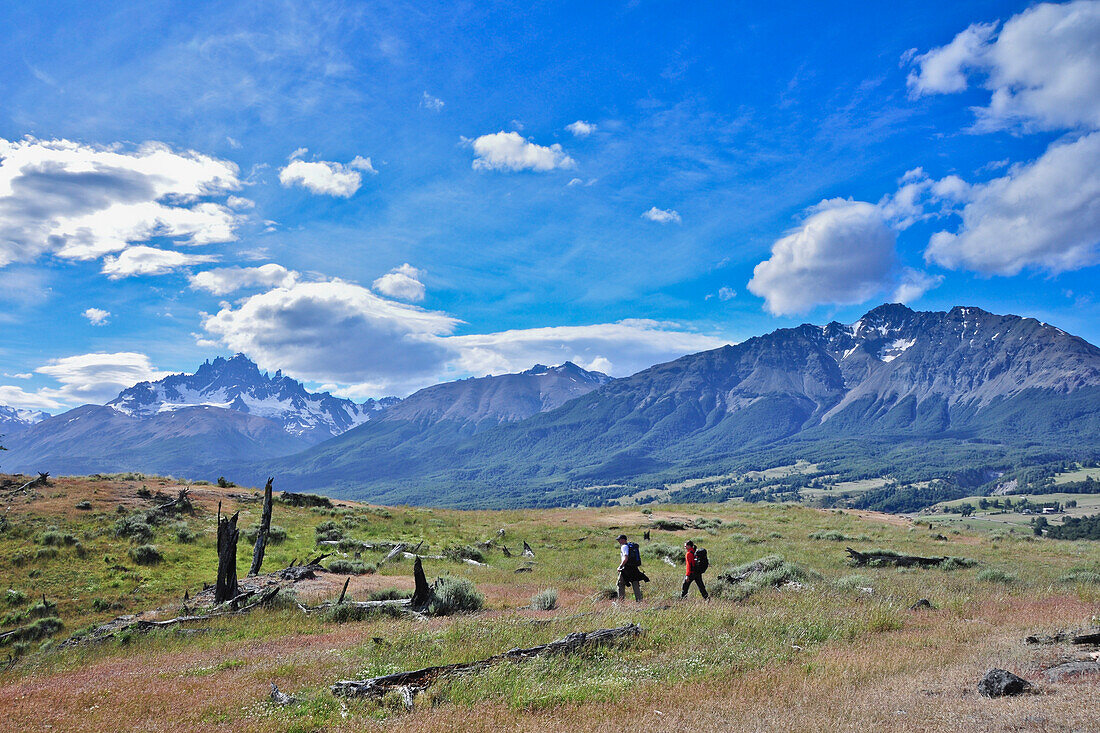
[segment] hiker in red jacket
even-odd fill
[[[699,569],[696,559],[696,550],[694,542],[690,540],[685,543],[686,569],[686,576],[682,586],[682,593],[681,598],[686,598],[693,581],[698,587],[703,599],[709,599],[709,595],[703,582],[702,575],[703,570]]]

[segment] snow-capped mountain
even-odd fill
[[[10,435],[26,429],[50,417],[48,413],[40,411],[11,407],[0,405],[0,435]]]
[[[338,435],[369,420],[386,407],[399,401],[395,397],[358,403],[335,397],[326,392],[314,394],[307,391],[301,383],[277,371],[274,376],[260,372],[256,364],[241,353],[229,359],[219,357],[201,365],[194,374],[176,374],[154,382],[143,382],[123,391],[106,405],[125,416],[145,418],[195,406],[218,407],[276,421],[291,435],[305,437],[315,441]]]

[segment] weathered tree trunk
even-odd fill
[[[533,550],[526,541],[523,541],[523,550],[522,555],[526,557],[534,557],[535,555]]]
[[[336,696],[354,697],[358,696],[379,697],[391,690],[400,690],[405,698],[407,708],[411,707],[410,697],[424,690],[437,679],[444,676],[477,672],[505,661],[517,662],[536,657],[557,654],[572,654],[585,647],[597,646],[616,640],[641,635],[641,628],[633,623],[618,628],[600,629],[587,633],[571,633],[562,639],[527,649],[513,649],[498,655],[468,663],[431,667],[361,680],[338,681],[330,688]]]
[[[913,566],[928,567],[940,565],[946,561],[948,557],[925,557],[883,553],[862,553],[850,548],[845,549],[856,565],[881,564],[892,565],[900,567],[909,567]]]
[[[420,557],[418,555],[414,561],[414,592],[410,602],[411,607],[418,610],[426,607],[430,601],[432,592],[430,587],[427,582]]]
[[[252,563],[248,575],[253,576],[259,574],[263,561],[271,522],[272,506],[272,486],[273,478],[269,478],[266,483],[264,491],[264,500],[261,521],[254,547]]]
[[[221,506],[219,502],[217,538],[218,568],[215,595],[215,603],[222,603],[235,598],[238,594],[238,587],[236,563],[239,532],[237,525],[239,511],[230,517],[222,517],[220,513]]]

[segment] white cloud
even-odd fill
[[[1095,0],[1079,0],[1070,3],[1036,5],[1010,18],[995,36],[996,24],[971,25],[947,45],[914,58],[917,68],[909,75],[909,85],[914,94],[950,93],[965,90],[975,73],[982,73],[981,85],[991,93],[989,106],[976,109],[979,129],[997,129],[1017,125],[1038,129],[1100,129],[1100,42],[1100,3]]]
[[[51,409],[62,404],[102,403],[114,398],[121,391],[139,382],[161,379],[170,373],[155,370],[146,354],[131,352],[113,353],[91,353],[56,359],[36,369],[37,373],[51,377],[61,383],[61,388],[44,388],[37,393],[37,398],[57,402]]]
[[[906,268],[898,285],[890,301],[908,304],[920,299],[926,292],[939,286],[944,279],[942,275],[932,275],[910,268]]]
[[[47,252],[69,259],[90,260],[157,238],[173,239],[175,245],[200,245],[234,240],[240,217],[226,206],[203,199],[227,194],[241,186],[236,165],[190,151],[175,152],[160,143],[147,143],[134,149],[85,145],[67,140],[42,141],[29,137],[13,142],[0,138],[0,267],[16,261],[30,261]]]
[[[441,111],[445,105],[444,101],[432,95],[425,90],[422,94],[419,105],[421,108],[436,112]]]
[[[663,224],[674,223],[680,224],[682,220],[678,212],[674,210],[663,210],[654,206],[642,214],[642,217],[650,221]]]
[[[16,386],[0,385],[0,405],[16,408],[42,410],[59,410],[65,407],[63,403],[52,397],[46,395],[41,392],[28,392]]]
[[[1054,144],[1035,162],[1011,167],[1005,176],[965,188],[966,204],[960,213],[961,224],[955,232],[943,231],[933,234],[924,258],[951,269],[970,269],[984,274],[1013,275],[1026,268],[1035,268],[1054,273],[1089,266],[1100,259],[1100,131],[1072,141]]]
[[[529,170],[543,172],[555,169],[571,169],[576,167],[575,161],[564,152],[560,144],[554,144],[548,147],[530,142],[518,133],[502,131],[478,137],[472,143],[475,155],[472,167],[477,170],[508,170],[512,171]]]
[[[99,326],[106,325],[110,316],[112,315],[109,311],[93,307],[84,310],[82,314],[93,326]]]
[[[720,287],[717,294],[719,300],[723,301],[727,301],[731,300],[736,297],[737,294],[736,291],[731,288],[727,287]]]
[[[881,210],[870,203],[842,200],[822,201],[798,229],[777,241],[773,246],[771,258],[756,265],[747,289],[765,299],[766,309],[774,315],[803,313],[820,304],[853,304],[865,301],[888,286],[896,263],[895,234],[887,225]]]
[[[143,246],[128,248],[118,255],[105,257],[101,272],[113,280],[134,276],[143,275],[147,276],[164,274],[183,267],[216,261],[218,256],[210,255],[195,255]]]
[[[299,274],[275,263],[269,263],[261,266],[244,268],[238,267],[217,268],[193,274],[189,279],[191,288],[206,291],[219,296],[247,288],[261,286],[268,288],[292,286],[298,279]]]
[[[230,350],[246,353],[265,368],[280,369],[301,379],[348,384],[367,382],[377,385],[379,393],[424,385],[440,372],[449,354],[438,338],[449,334],[460,321],[445,314],[387,300],[358,285],[338,280],[297,284],[248,297],[235,306],[225,304],[219,312],[204,319],[203,326],[212,337]]]
[[[406,263],[373,281],[372,288],[377,292],[383,295],[403,301],[418,302],[425,299],[425,287],[420,280],[422,272]]]
[[[255,202],[252,200],[244,197],[234,196],[229,196],[226,201],[226,204],[231,208],[237,210],[247,210],[255,207]]]
[[[323,161],[306,162],[299,157],[309,151],[304,148],[299,148],[290,157],[288,165],[279,171],[279,180],[284,187],[299,185],[316,194],[320,194],[348,198],[355,194],[362,185],[362,176],[360,171],[372,174],[377,173],[369,158],[357,156],[346,165],[337,162]]]
[[[497,374],[525,370],[535,363],[556,364],[569,361],[617,376],[629,375],[660,362],[668,361],[687,354],[719,347],[729,342],[722,339],[683,330],[676,324],[640,319],[631,319],[612,323],[583,326],[564,326],[514,330],[485,334],[454,336],[444,339],[448,348],[457,353],[456,366],[462,371],[474,374]]]
[[[576,137],[586,137],[593,133],[598,128],[595,124],[580,120],[578,120],[566,126],[566,129]]]

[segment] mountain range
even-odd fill
[[[202,365],[198,372],[134,386],[104,406],[84,406],[28,427],[8,439],[7,468],[77,472],[137,470],[256,483],[273,474],[287,487],[384,502],[494,506],[593,504],[703,478],[807,460],[843,479],[889,475],[904,481],[948,480],[964,471],[984,475],[1024,463],[1100,455],[1100,349],[1053,326],[1032,319],[958,306],[946,312],[919,312],[896,304],[877,307],[854,323],[804,324],[655,366],[619,380],[570,364],[439,384],[404,398],[357,404],[327,395],[310,395],[292,378],[262,375],[243,355]]]

